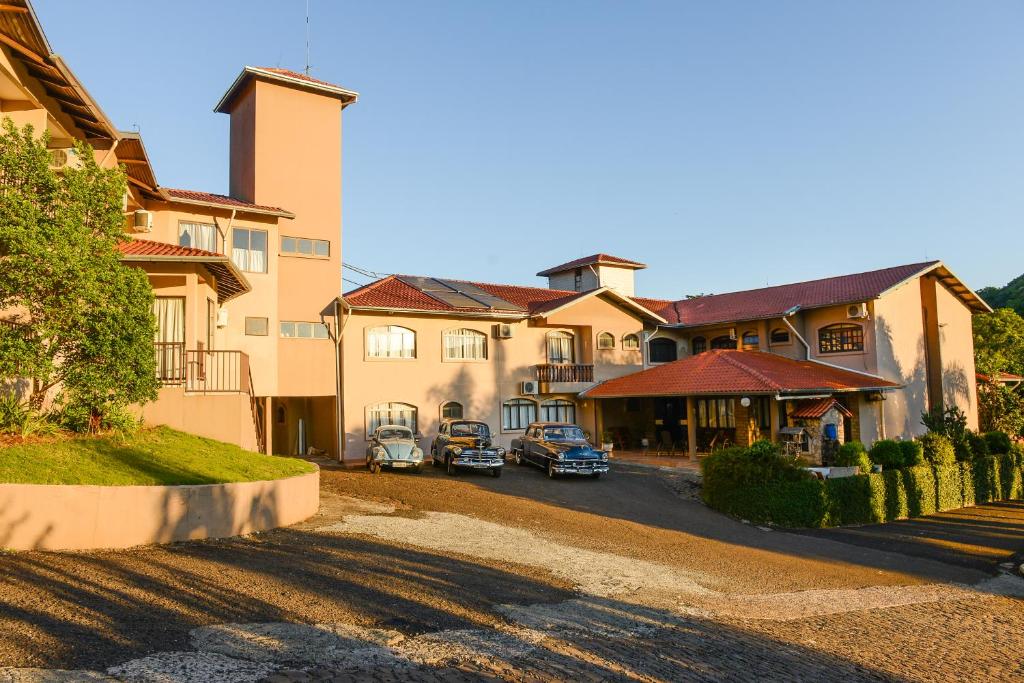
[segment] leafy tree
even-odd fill
[[[90,147],[80,143],[75,148],[82,167],[56,172],[50,166],[45,136],[37,140],[30,125],[20,130],[6,119],[0,138],[0,310],[16,316],[19,326],[0,325],[0,379],[30,378],[33,406],[39,408],[49,391],[59,388],[63,403],[88,408],[94,430],[106,411],[156,398],[157,385],[152,344],[155,322],[152,312],[153,295],[144,272],[121,264],[117,245],[124,240],[122,203],[126,185],[123,171],[99,169]]]
[[[979,427],[982,432],[1003,432],[1016,435],[1024,435],[1024,394],[1019,390],[1011,389],[1004,385],[996,383],[978,383]]]
[[[1019,315],[1024,315],[1024,274],[1016,278],[1003,287],[986,287],[979,290],[978,294],[994,308],[1008,307],[1014,309]]]
[[[989,314],[977,315],[973,317],[973,323],[976,365],[979,372],[990,375],[1002,372],[1008,372],[1016,374],[1024,374],[1024,318],[1010,308],[1000,308]]]

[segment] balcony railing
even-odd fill
[[[594,365],[560,364],[543,364],[537,366],[537,377],[539,382],[546,383],[590,383],[594,381]]]
[[[179,342],[160,342],[155,344],[157,367],[157,376],[162,384],[184,386],[186,391],[206,393],[226,393],[249,392],[250,388],[249,356],[243,352],[235,350],[186,350],[184,344]]]

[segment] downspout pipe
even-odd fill
[[[881,376],[831,363],[815,358],[811,358],[811,350],[809,344],[790,322],[788,318],[800,311],[801,306],[794,306],[785,312],[781,318],[783,322],[787,327],[796,337],[805,348],[805,360],[833,368],[867,376],[876,379],[885,379]]]

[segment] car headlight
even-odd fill
[[[565,458],[565,453],[561,451],[559,451],[557,455],[557,459],[560,460],[564,460]]]
[[[423,455],[422,448],[416,447],[412,449],[411,454],[414,459],[422,459]]]
[[[454,447],[450,448],[450,452],[455,455],[457,456],[462,454],[463,449],[460,447],[455,446],[457,447]]]
[[[609,458],[607,452],[603,452],[602,454],[601,452],[601,460],[606,462]]]
[[[382,456],[386,455],[386,450],[382,447],[378,446],[373,449],[373,454],[376,456]]]
[[[506,452],[504,448],[500,447],[496,449],[496,452],[499,457],[503,458],[506,456]]]

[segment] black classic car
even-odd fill
[[[588,475],[596,479],[609,471],[608,454],[593,448],[587,440],[581,428],[573,424],[563,423],[537,422],[530,424],[522,438],[513,440],[512,445],[512,453],[516,463],[520,465],[529,463],[545,469],[549,477],[553,478],[561,474]]]
[[[488,425],[484,422],[459,419],[444,419],[441,424],[431,447],[431,459],[434,466],[445,466],[449,475],[455,475],[460,468],[488,470],[494,477],[500,477],[506,453],[503,448],[493,446]]]

